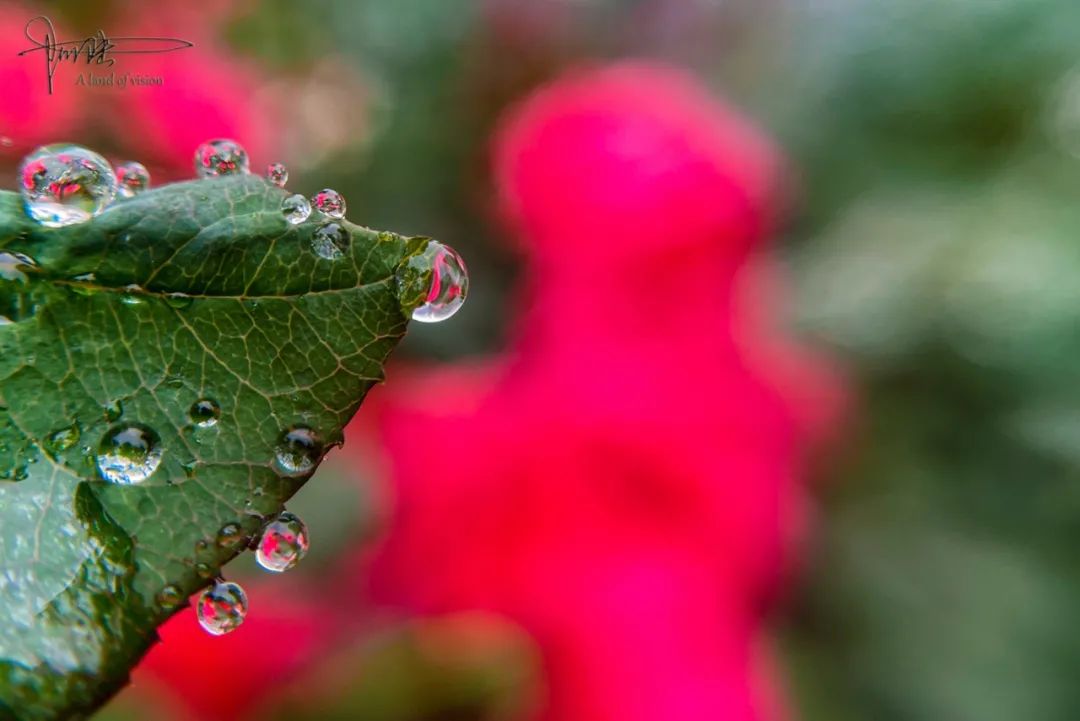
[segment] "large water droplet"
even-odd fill
[[[311,213],[311,206],[308,200],[302,195],[298,194],[294,194],[284,199],[281,206],[282,212],[286,220],[291,224],[298,225],[307,220]]]
[[[197,614],[199,622],[203,629],[213,635],[222,635],[238,628],[245,618],[248,608],[248,601],[245,593],[239,585],[232,582],[218,581],[204,591],[199,598],[197,604]]]
[[[156,470],[161,460],[163,451],[158,434],[153,429],[141,424],[132,423],[114,427],[107,432],[101,442],[96,460],[99,471],[105,480],[120,484],[133,484],[142,482]]]
[[[285,165],[279,162],[275,162],[268,165],[266,174],[269,181],[273,184],[279,187],[284,187],[288,179],[288,171]]]
[[[216,139],[205,142],[198,147],[195,153],[194,163],[197,176],[205,178],[219,176],[249,173],[249,159],[247,153],[241,145],[235,141],[227,139]]]
[[[309,545],[307,527],[297,516],[289,512],[283,512],[266,525],[261,534],[256,551],[257,562],[266,570],[274,572],[281,572],[291,569],[306,555]]]
[[[414,270],[418,267],[430,274],[430,284],[422,303],[412,311],[412,318],[417,321],[428,323],[440,322],[452,316],[461,308],[467,297],[469,282],[467,271],[461,256],[451,248],[437,241],[430,241],[424,252],[410,260],[410,265]]]
[[[182,593],[177,586],[170,584],[162,588],[158,593],[156,597],[157,603],[164,609],[172,609],[179,605],[183,599]]]
[[[118,165],[115,170],[118,183],[118,194],[125,198],[131,198],[147,189],[150,184],[150,174],[143,164],[135,161],[128,161]]]
[[[221,411],[219,404],[214,399],[204,398],[196,401],[189,410],[189,416],[194,425],[201,428],[209,428],[217,424],[220,417]]]
[[[319,257],[329,260],[335,260],[343,257],[349,248],[350,236],[347,230],[338,223],[330,222],[319,227],[311,234],[311,248]]]
[[[314,195],[311,200],[311,204],[315,209],[328,216],[335,219],[340,219],[344,217],[346,212],[346,205],[344,197],[336,191],[331,189],[323,189]]]
[[[279,473],[286,476],[303,476],[313,471],[322,451],[322,444],[317,434],[309,427],[298,425],[288,429],[283,433],[275,451],[274,461]]]
[[[21,162],[18,173],[18,181],[28,216],[47,227],[60,227],[85,222],[102,212],[113,200],[117,191],[117,178],[108,162],[99,154],[80,146],[68,144],[54,144],[37,148]]]

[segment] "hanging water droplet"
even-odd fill
[[[103,407],[105,419],[109,422],[113,422],[119,419],[123,413],[123,403],[119,400],[115,400],[108,403]]]
[[[158,593],[156,597],[157,603],[164,609],[172,609],[179,605],[183,599],[182,593],[178,587],[170,584],[162,588]]]
[[[280,474],[292,477],[305,475],[313,471],[322,451],[322,444],[314,430],[306,426],[298,425],[288,429],[283,433],[275,451],[275,464]]]
[[[204,398],[196,401],[189,410],[189,416],[194,425],[201,428],[209,428],[217,424],[220,417],[221,412],[219,404],[212,399]]]
[[[73,424],[51,433],[45,440],[44,445],[46,451],[53,455],[71,448],[80,440],[80,430],[78,424]]]
[[[338,223],[330,222],[319,227],[311,234],[311,248],[319,257],[329,260],[336,260],[344,256],[350,245],[350,236],[347,230]]]
[[[307,220],[311,213],[311,206],[308,200],[302,195],[298,194],[294,194],[284,199],[281,206],[282,212],[286,220],[291,224],[298,225]]]
[[[187,294],[179,292],[175,292],[165,295],[165,301],[171,308],[182,309],[189,307],[193,302],[193,298]]]
[[[147,189],[150,184],[150,176],[148,171],[141,163],[134,161],[128,161],[118,165],[115,170],[118,183],[118,194],[125,198],[131,198]]]
[[[204,591],[198,599],[197,614],[199,622],[203,629],[213,635],[222,635],[238,628],[245,618],[248,608],[248,601],[245,593],[239,585],[232,582],[218,581]]]
[[[156,470],[161,460],[163,451],[158,434],[146,425],[132,423],[112,428],[106,433],[101,442],[96,460],[100,474],[105,480],[120,484],[133,484],[142,482]]]
[[[405,294],[412,295],[416,283],[427,280],[426,292],[421,299],[421,303],[412,310],[412,319],[426,323],[440,322],[452,316],[461,308],[467,297],[469,282],[467,271],[461,256],[451,248],[437,241],[430,241],[424,251],[407,262],[405,276],[399,275],[400,290]]]
[[[269,181],[273,184],[279,187],[285,187],[288,179],[288,171],[285,165],[279,162],[275,162],[268,165],[266,174]]]
[[[117,191],[117,179],[111,166],[101,155],[80,146],[69,144],[55,144],[40,147],[24,158],[18,170],[18,182],[28,216],[46,227],[60,227],[85,222],[102,212],[113,200]]]
[[[293,568],[306,554],[309,546],[308,533],[305,524],[295,515],[287,511],[281,513],[264,527],[256,551],[257,562],[265,569],[272,572],[282,572]]]
[[[245,536],[242,529],[238,523],[227,523],[218,532],[216,541],[218,546],[222,548],[233,548],[245,542]]]
[[[311,200],[311,204],[315,209],[328,216],[335,219],[340,219],[344,217],[346,212],[346,205],[344,197],[339,193],[332,189],[323,189],[314,195]]]
[[[196,150],[194,160],[196,175],[203,178],[249,173],[249,161],[247,153],[241,145],[235,141],[228,139],[215,139],[203,143]]]

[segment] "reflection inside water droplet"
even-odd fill
[[[288,429],[283,433],[275,451],[275,466],[280,474],[292,477],[305,475],[313,471],[321,454],[322,448],[321,442],[314,430],[306,426],[298,425]]]
[[[147,189],[150,184],[150,176],[148,170],[140,163],[133,160],[119,164],[116,168],[116,175],[118,183],[118,194],[125,198],[131,198]]]
[[[242,624],[248,609],[248,601],[245,593],[239,585],[232,582],[218,581],[204,591],[200,596],[197,603],[197,614],[199,622],[203,629],[213,635],[221,635],[231,632]]]
[[[133,423],[115,427],[109,430],[102,439],[96,461],[101,476],[107,481],[120,484],[133,484],[142,482],[156,470],[160,463],[163,453],[158,434],[148,426]]]
[[[417,259],[430,269],[430,285],[423,303],[412,311],[412,318],[417,321],[427,323],[440,322],[452,316],[459,310],[466,300],[469,284],[468,274],[461,256],[451,248],[437,241],[431,241],[425,250]]]
[[[212,399],[204,398],[196,401],[189,410],[189,416],[194,425],[200,428],[210,428],[217,424],[221,413],[220,407],[217,402]]]
[[[269,181],[273,184],[279,187],[284,187],[288,179],[288,171],[285,165],[279,162],[275,162],[268,165],[266,174]]]
[[[182,593],[178,587],[170,584],[162,588],[156,596],[156,601],[163,609],[172,609],[179,605],[183,599]]]
[[[70,144],[54,144],[37,148],[21,162],[18,173],[18,181],[27,214],[38,223],[48,227],[60,227],[85,222],[102,212],[113,200],[117,191],[117,179],[111,166],[102,156],[86,148]]]
[[[201,144],[196,150],[194,160],[196,175],[203,178],[249,173],[249,159],[247,153],[241,145],[235,141],[228,139],[214,139]]]
[[[344,197],[339,193],[332,189],[323,189],[314,195],[311,200],[311,204],[314,209],[334,219],[341,219],[345,216],[346,210],[346,205]]]
[[[282,512],[263,529],[256,551],[257,562],[266,570],[274,572],[282,572],[292,568],[306,555],[309,546],[308,533],[305,524],[295,515],[289,512]]]
[[[294,225],[298,225],[307,220],[311,213],[311,206],[308,200],[301,194],[295,194],[283,199],[281,209],[287,222]]]
[[[340,223],[332,222],[321,226],[312,233],[311,242],[312,249],[319,257],[329,260],[335,260],[343,257],[349,248],[350,236],[347,230]]]

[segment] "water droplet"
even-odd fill
[[[80,146],[69,144],[55,144],[40,147],[24,158],[18,170],[18,181],[28,216],[46,227],[60,227],[85,222],[102,212],[113,200],[117,191],[117,178],[108,162],[100,155]]]
[[[283,433],[275,451],[275,464],[280,474],[292,477],[305,475],[313,471],[322,451],[322,444],[314,430],[306,426],[298,425],[288,429]]]
[[[0,250],[0,319],[0,324],[7,325],[30,318],[35,314],[37,306],[28,288],[29,273],[40,270],[34,260],[26,255]]]
[[[121,297],[121,302],[126,305],[141,305],[144,301],[143,295],[145,291],[142,287],[136,284],[130,284],[123,287],[124,294]]]
[[[245,618],[248,608],[248,601],[245,593],[239,585],[232,582],[218,581],[204,591],[198,599],[197,614],[200,624],[204,630],[213,635],[222,635],[238,628]]]
[[[112,428],[103,437],[96,460],[99,471],[105,480],[120,484],[133,484],[142,482],[156,470],[161,460],[163,451],[158,434],[153,429],[141,424],[128,424]]]
[[[194,160],[196,175],[203,178],[249,173],[249,161],[247,153],[241,145],[235,141],[227,139],[215,139],[203,143],[196,150]]]
[[[427,278],[427,289],[420,305],[412,311],[412,318],[417,321],[427,323],[440,322],[452,316],[459,310],[466,300],[469,284],[468,274],[463,260],[459,254],[451,248],[437,241],[430,241],[423,252],[409,260],[408,267],[414,277],[418,271],[421,278]]]
[[[282,512],[263,529],[256,551],[257,562],[266,570],[274,572],[282,572],[293,568],[306,554],[309,546],[308,533],[305,524],[295,515],[289,512]]]
[[[123,413],[123,403],[119,400],[115,400],[108,403],[103,407],[105,417],[108,422],[113,422],[119,419]]]
[[[150,184],[150,176],[145,166],[135,161],[130,161],[119,164],[116,168],[116,175],[118,183],[118,194],[125,198],[131,198],[147,189]]]
[[[32,270],[37,270],[37,263],[31,258],[23,254],[4,251],[0,251],[0,279],[24,283],[28,280],[28,275],[23,271]]]
[[[266,174],[269,181],[273,184],[279,187],[285,187],[288,179],[288,171],[285,165],[279,162],[275,162],[268,165]]]
[[[340,219],[344,217],[346,212],[346,205],[344,197],[336,191],[331,189],[323,189],[314,195],[311,199],[311,204],[315,209],[328,216],[335,219]]]
[[[226,523],[219,531],[217,535],[217,546],[224,548],[233,548],[245,542],[245,536],[242,529],[239,524],[233,523]]]
[[[206,398],[202,398],[193,403],[189,411],[189,416],[194,425],[201,428],[209,428],[217,424],[220,417],[221,412],[219,404],[212,399]]]
[[[158,604],[164,609],[172,609],[179,605],[183,599],[182,593],[178,587],[170,584],[162,588],[158,593],[156,599]]]
[[[55,431],[46,438],[44,445],[46,450],[53,455],[71,448],[80,440],[80,430],[78,424],[73,424]]]
[[[298,194],[294,194],[284,199],[281,206],[282,212],[286,220],[291,224],[298,225],[307,220],[311,213],[311,206],[308,200],[302,195]]]
[[[208,564],[199,562],[195,566],[195,571],[198,576],[205,579],[212,578],[215,574],[214,569]]]
[[[319,257],[329,260],[335,260],[343,257],[349,247],[350,241],[350,236],[347,230],[338,223],[330,222],[319,227],[312,233],[311,242],[312,249]]]
[[[175,292],[165,295],[165,301],[171,308],[182,309],[189,307],[193,302],[193,298],[189,295],[179,292]]]

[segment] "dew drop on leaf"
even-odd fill
[[[245,593],[239,585],[233,582],[217,581],[199,596],[196,609],[199,622],[204,630],[213,635],[221,635],[231,632],[240,626],[246,615],[248,608],[248,601]]]
[[[119,419],[123,414],[123,403],[119,400],[114,400],[104,406],[104,413],[105,417],[108,422],[113,422]]]
[[[312,472],[321,454],[322,444],[314,430],[306,426],[298,425],[288,429],[283,433],[275,451],[274,462],[279,473],[288,477],[302,476]]]
[[[194,402],[189,410],[189,416],[192,422],[196,427],[203,428],[209,428],[216,425],[220,417],[221,412],[219,404],[215,400],[208,398],[203,398]]]
[[[218,546],[222,548],[233,548],[242,544],[246,540],[242,529],[237,523],[226,523],[218,532],[216,541]]]
[[[215,139],[202,143],[196,150],[194,160],[195,169],[197,177],[205,178],[229,175],[245,174],[249,173],[249,159],[246,151],[240,144],[235,141],[227,139]]]
[[[331,189],[323,189],[314,195],[311,200],[311,204],[314,209],[334,219],[341,219],[345,216],[346,210],[346,205],[344,197],[336,191]]]
[[[159,466],[163,452],[158,434],[151,428],[143,424],[131,423],[111,428],[102,439],[96,459],[98,469],[102,477],[107,481],[119,484],[137,484],[147,479]]]
[[[193,302],[193,298],[187,294],[179,292],[175,292],[165,295],[165,301],[171,308],[182,309],[189,307]]]
[[[316,255],[327,260],[336,260],[343,257],[349,246],[350,238],[348,231],[338,223],[330,222],[319,227],[312,233],[311,246]]]
[[[28,272],[35,272],[39,270],[35,261],[26,255],[0,250],[0,320],[2,325],[12,324],[32,317],[36,310],[36,305],[28,292]]]
[[[308,200],[302,195],[298,194],[294,194],[284,199],[281,206],[282,212],[287,222],[294,225],[298,225],[307,220],[311,213],[311,206]]]
[[[69,449],[75,445],[80,440],[80,430],[78,424],[73,424],[56,430],[45,439],[45,450],[52,454],[55,454]]]
[[[195,573],[201,578],[207,579],[212,578],[215,574],[214,569],[208,564],[199,562],[195,566]]]
[[[47,227],[60,227],[85,222],[102,212],[113,200],[117,191],[117,178],[111,166],[101,155],[81,146],[69,144],[54,144],[38,148],[23,159],[18,171],[18,182],[28,217]]]
[[[281,161],[268,164],[266,173],[267,179],[273,184],[279,187],[284,187],[288,179],[288,171],[285,165]]]
[[[183,599],[182,593],[178,587],[170,584],[162,588],[158,593],[156,597],[157,602],[163,609],[172,609],[179,605]]]
[[[264,527],[256,549],[256,561],[265,569],[272,572],[281,572],[291,569],[306,555],[309,545],[307,526],[295,515],[287,511],[281,513]]]
[[[459,254],[451,248],[437,241],[431,241],[423,253],[415,259],[427,265],[430,273],[430,285],[423,303],[412,311],[412,318],[417,321],[428,323],[440,322],[452,316],[459,310],[466,300],[469,284],[468,274],[463,260]]]
[[[144,165],[135,161],[128,161],[118,165],[115,170],[118,183],[118,194],[124,198],[131,198],[147,189],[150,184],[150,174]]]

